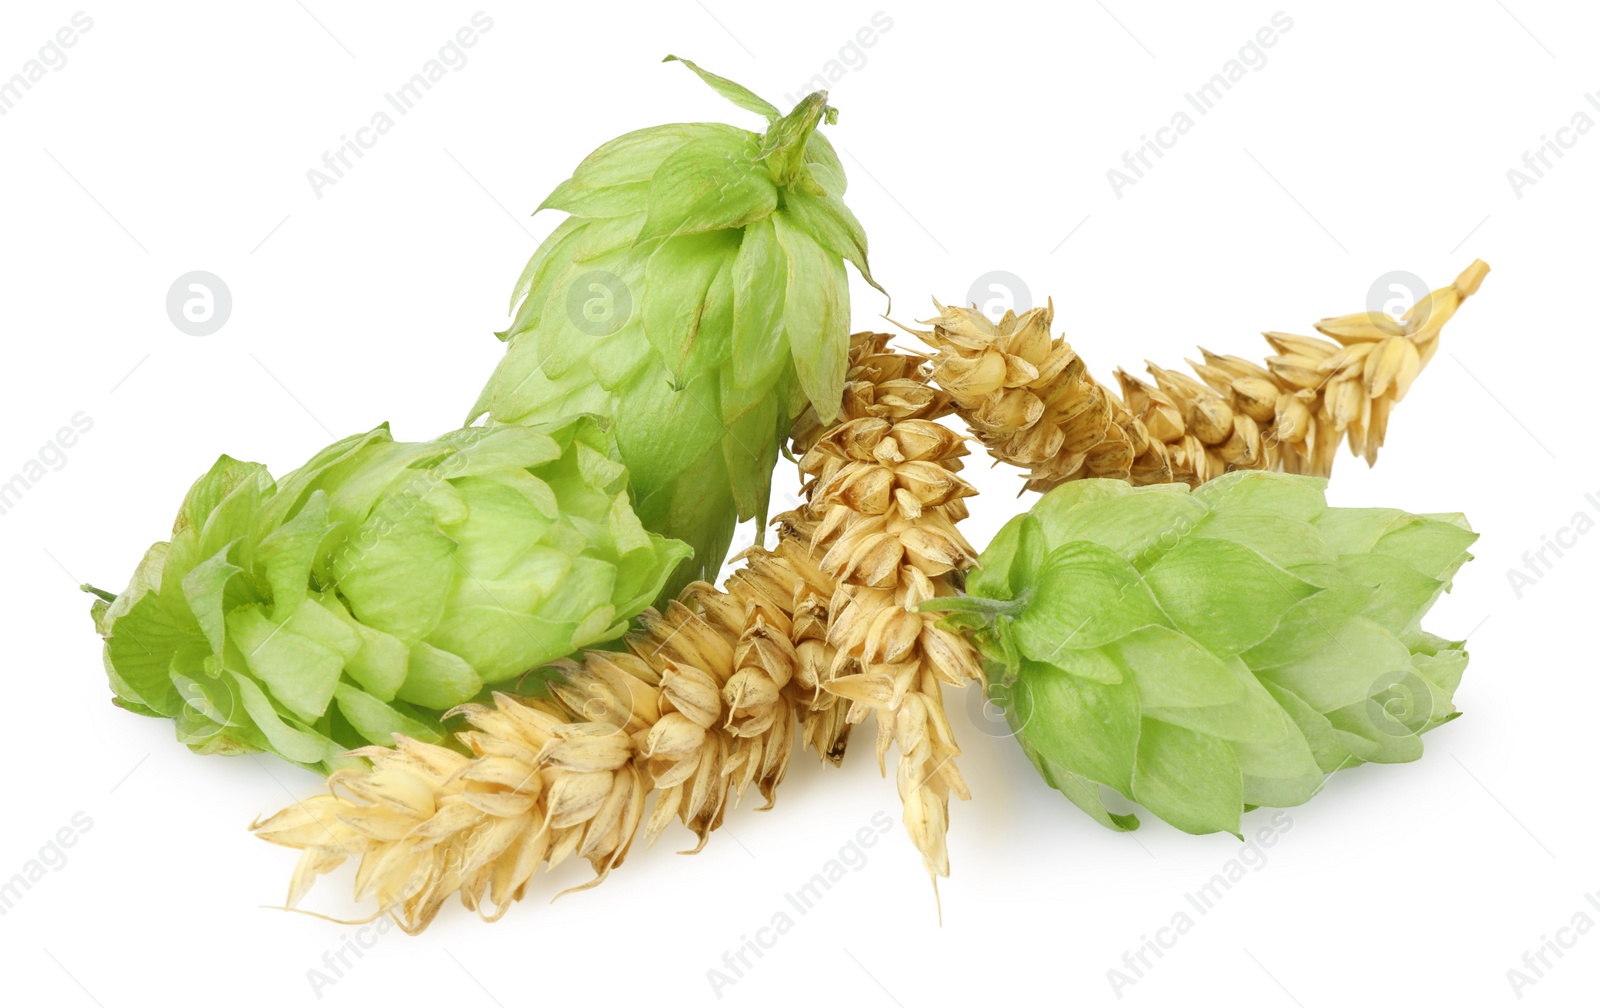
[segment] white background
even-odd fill
[[[1305,332],[1316,318],[1363,309],[1373,281],[1399,268],[1441,286],[1477,256],[1495,268],[1399,411],[1377,469],[1342,457],[1330,493],[1335,504],[1465,511],[1484,536],[1430,628],[1470,639],[1474,658],[1457,700],[1467,715],[1430,736],[1422,762],[1339,773],[1251,874],[1120,997],[1126,1004],[1512,1004],[1508,970],[1583,911],[1600,881],[1594,834],[1595,591],[1600,535],[1587,535],[1519,598],[1506,573],[1600,499],[1593,449],[1598,131],[1561,134],[1573,147],[1519,197],[1506,173],[1588,105],[1600,11],[1540,0],[1285,5],[1293,24],[1254,70],[1119,199],[1106,176],[1281,9],[1275,4],[808,3],[758,10],[731,1],[483,6],[494,27],[341,181],[316,195],[306,175],[471,18],[480,2],[407,5],[268,1],[86,7],[94,26],[0,120],[0,324],[5,350],[0,482],[17,472],[80,410],[94,426],[0,521],[7,775],[0,825],[0,880],[23,868],[79,812],[91,822],[59,865],[0,917],[0,977],[6,1003],[499,1004],[717,1001],[706,973],[754,933],[878,811],[900,812],[863,739],[841,771],[798,756],[774,812],[740,809],[698,857],[678,858],[679,830],[597,888],[547,905],[551,883],[493,927],[454,906],[420,939],[390,931],[319,992],[308,975],[358,931],[276,910],[295,855],[250,838],[247,823],[320,786],[315,776],[266,759],[197,758],[173,741],[170,725],[113,709],[79,581],[119,590],[148,542],[164,537],[185,487],[222,451],[286,471],[329,440],[388,419],[401,439],[427,439],[457,424],[495,363],[512,280],[556,216],[527,214],[594,145],[638,126],[703,118],[757,125],[661,55],[680,52],[776,101],[820,72],[879,10],[891,24],[832,87],[852,206],[872,236],[872,262],[903,321],[967,297],[975,279],[995,269],[1019,276],[1101,377],[1151,358],[1176,366],[1194,345],[1257,356],[1263,328]],[[1040,1005],[1117,1003],[1108,975],[1241,848],[1228,836],[1187,837],[1152,819],[1132,837],[1104,831],[1039,782],[1012,741],[993,737],[972,696],[949,696],[974,800],[953,807],[942,925],[919,860],[898,825],[720,999],[750,1005],[1007,1003],[1027,989]],[[163,304],[172,280],[193,269],[217,273],[233,293],[231,319],[206,338],[178,332]],[[22,69],[79,7],[40,1],[0,13],[0,80]],[[1522,996],[1529,1004],[1573,1005],[1600,981],[1600,935],[1562,932],[1577,944]],[[970,474],[983,491],[967,534],[980,546],[1016,507],[1016,474],[974,458]],[[345,913],[343,874],[313,893],[312,907]],[[856,287],[856,325],[877,326],[883,298]]]

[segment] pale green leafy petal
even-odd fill
[[[378,446],[390,443],[392,439],[387,424],[382,424],[367,431],[341,439],[321,450],[305,464],[277,481],[274,492],[262,512],[256,535],[265,535],[298,511],[330,473],[338,473],[367,458]]]
[[[1231,542],[1248,548],[1269,559],[1276,565],[1299,573],[1301,568],[1332,565],[1336,563],[1337,557],[1317,532],[1315,526],[1300,519],[1271,514],[1227,511],[1223,513],[1212,513],[1198,527],[1197,534],[1206,538]]]
[[[853,214],[841,200],[833,196],[814,196],[801,193],[793,193],[785,198],[784,209],[791,222],[809,233],[823,249],[853,264],[870,285],[882,292],[883,288],[872,278],[867,257],[867,238],[864,230]]]
[[[344,621],[359,636],[360,646],[345,662],[345,672],[367,692],[385,701],[392,700],[406,678],[409,661],[409,647],[398,638],[356,620],[331,592],[318,596],[318,601],[334,616]]]
[[[469,428],[459,433],[472,435],[461,439],[454,452],[438,464],[439,474],[449,479],[485,474],[508,469],[525,469],[556,461],[562,456],[562,445],[547,433],[518,425],[499,425],[491,428]]]
[[[1136,830],[1140,824],[1136,815],[1113,813],[1105,807],[1101,786],[1090,780],[1075,774],[1027,749],[1030,760],[1046,783],[1064,795],[1076,806],[1106,827],[1121,832]]]
[[[813,134],[807,144],[806,159],[807,165],[816,181],[820,183],[826,194],[837,198],[843,196],[847,187],[847,181],[842,163],[831,143],[826,136],[819,132]]]
[[[784,343],[784,306],[788,269],[771,220],[765,218],[746,227],[733,267],[734,314],[731,334],[733,379],[736,385],[760,389],[769,384],[773,373],[785,365],[788,351]]]
[[[1437,516],[1409,516],[1389,528],[1375,546],[1375,552],[1402,560],[1422,574],[1441,581],[1448,581],[1471,556],[1466,551],[1478,538],[1461,514]]]
[[[1239,764],[1230,744],[1216,737],[1148,718],[1142,723],[1131,797],[1176,828],[1194,834],[1228,832],[1238,836],[1244,801]]]
[[[664,240],[649,258],[642,300],[642,318],[646,338],[674,376],[681,378],[690,354],[701,332],[708,292],[718,273],[732,268],[732,259],[737,249],[737,237],[723,231],[678,236]]]
[[[301,764],[316,764],[337,756],[341,748],[329,739],[305,727],[287,722],[259,686],[249,678],[241,675],[233,678],[239,697],[251,724],[259,730],[272,750],[287,759]]]
[[[190,499],[177,546],[161,543],[149,550],[124,594],[97,602],[93,614],[105,640],[106,673],[120,705],[137,713],[171,717],[180,740],[203,754],[265,750],[325,772],[350,762],[337,754],[402,729],[437,738],[437,713],[478,695],[487,682],[502,682],[621,633],[687,552],[687,546],[647,532],[629,507],[628,478],[608,429],[582,416],[549,430],[479,428],[457,431],[425,443],[394,443],[383,428],[334,444],[276,484],[259,467],[223,466]],[[225,530],[241,533],[206,556],[197,547]]]
[[[180,648],[193,643],[204,644],[205,640],[194,617],[180,601],[146,591],[113,620],[104,647],[105,667],[118,696],[169,717],[177,713],[179,698],[170,678],[171,657]]]
[[[1164,627],[1149,627],[1130,635],[1122,640],[1099,648],[1082,650],[1072,649],[1063,650],[1052,660],[1052,664],[1070,673],[1077,678],[1101,684],[1114,685],[1133,680],[1129,673],[1131,667],[1121,659],[1119,649],[1121,643],[1135,640],[1146,634],[1164,631]]]
[[[567,250],[575,249],[581,241],[581,234],[589,225],[589,218],[572,217],[563,221],[541,243],[529,260],[514,286],[508,310],[518,314],[518,319],[507,331],[497,334],[503,340],[508,340],[517,334],[534,327],[547,299],[542,296],[554,274],[561,269],[570,254]],[[644,209],[642,202],[636,213],[629,216],[638,216]],[[540,297],[530,297],[536,288],[540,291]],[[527,314],[517,311],[521,304]]]
[[[1361,554],[1372,552],[1383,535],[1393,527],[1398,527],[1407,516],[1405,512],[1387,508],[1334,508],[1319,516],[1315,522],[1317,529],[1332,550],[1338,554]]]
[[[319,490],[313,492],[299,512],[287,522],[275,528],[262,538],[256,552],[258,561],[264,569],[272,603],[279,607],[282,615],[293,612],[307,593],[309,577],[322,544],[330,533],[325,492]]]
[[[756,159],[759,153],[754,136],[730,144],[721,140],[694,141],[682,147],[662,163],[650,181],[647,218],[639,235],[639,240],[741,227],[752,222],[765,219],[777,208],[778,192],[767,171]]]
[[[630,215],[648,206],[651,185],[649,181],[637,181],[599,188],[577,188],[570,180],[560,183],[535,210],[553,209],[585,217],[611,218]]]
[[[213,653],[219,656],[223,653],[226,635],[224,620],[225,610],[225,592],[229,582],[242,570],[228,560],[228,552],[225,548],[193,568],[182,580],[185,603],[211,646]]]
[[[1184,492],[1113,494],[1097,497],[1092,492],[1071,497],[1057,498],[1041,517],[1041,525],[1048,530],[1048,541],[1052,548],[1068,542],[1081,541],[1099,543],[1139,567],[1146,567],[1192,531],[1209,513],[1199,500]],[[1092,481],[1078,481],[1065,486],[1079,486]]]
[[[1325,775],[1366,762],[1397,762],[1421,755],[1421,734],[1458,716],[1452,699],[1467,660],[1460,644],[1420,630],[1420,618],[1464,559],[1473,534],[1454,516],[1411,516],[1398,511],[1326,509],[1318,479],[1240,471],[1190,493],[1093,480],[1075,481],[1044,495],[1027,517],[1009,522],[979,559],[966,598],[939,600],[936,608],[952,611],[944,624],[969,631],[995,681],[1004,684],[1013,669],[1041,684],[1025,717],[1012,716],[1018,739],[1043,777],[1098,820],[1113,825],[1095,786],[1106,779],[1104,753],[1123,752],[1131,735],[1125,710],[1115,728],[1095,725],[1087,698],[1117,692],[1136,697],[1138,745],[1129,796],[1183,830],[1236,832],[1245,807],[1297,805],[1320,793]],[[1024,529],[1045,542],[1028,547]],[[1042,565],[1026,557],[1050,549]]]
[[[1419,572],[1398,557],[1376,554],[1348,555],[1340,559],[1340,572],[1371,590],[1362,614],[1398,634],[1418,624],[1422,616],[1446,588],[1443,583]]]
[[[638,212],[611,218],[571,218],[567,220],[583,220],[585,224],[567,251],[573,265],[591,265],[603,260],[614,260],[617,254],[623,253],[637,243],[647,215],[645,209]]]
[[[1240,663],[1217,657],[1192,637],[1168,627],[1148,626],[1107,645],[1107,650],[1137,683],[1143,703],[1150,707],[1196,707],[1237,703],[1246,699],[1248,671]]]
[[[380,745],[394,745],[396,733],[425,742],[437,741],[441,734],[436,728],[403,713],[394,706],[347,683],[340,683],[334,696],[340,711],[346,719],[367,741]]]
[[[1412,663],[1414,669],[1442,692],[1447,699],[1451,698],[1458,687],[1468,662],[1468,653],[1458,645],[1453,647],[1441,648],[1430,653],[1419,650],[1413,652]],[[1453,705],[1448,711],[1434,713],[1436,718],[1442,713],[1453,712]]]
[[[1160,706],[1146,701],[1143,710],[1145,716],[1225,739],[1234,744],[1236,748],[1253,747],[1268,749],[1287,744],[1304,745],[1303,739],[1291,720],[1264,687],[1236,657],[1224,661],[1234,674],[1234,682],[1226,689],[1236,698],[1220,703],[1207,702],[1189,705]]]
[[[776,238],[785,258],[787,270],[784,309],[784,325],[801,389],[816,409],[820,420],[827,424],[837,415],[847,366],[849,331],[848,288],[842,261],[827,252],[801,228],[794,225],[783,211],[773,214]]]
[[[259,464],[241,461],[222,454],[207,473],[192,485],[180,507],[173,529],[174,536],[186,529],[201,531],[222,502],[242,486],[256,484],[265,468]]]
[[[1233,749],[1241,770],[1244,801],[1251,806],[1291,807],[1308,801],[1322,790],[1326,776],[1306,735],[1291,715],[1275,698],[1273,715],[1281,729],[1278,739],[1268,742],[1233,741]]]
[[[1288,608],[1319,590],[1247,547],[1220,539],[1189,538],[1167,551],[1145,571],[1148,583],[1158,602],[1180,629],[1217,654],[1235,654],[1266,640]]]
[[[1126,793],[1130,791],[1140,732],[1140,702],[1138,689],[1132,682],[1104,683],[1081,678],[1059,667],[1032,661],[1023,661],[1018,687],[1028,699],[1017,702],[1020,714],[1027,715],[1027,745],[1040,756],[1073,773]]]
[[[447,710],[471,699],[481,691],[485,684],[470,664],[458,656],[418,640],[410,649],[408,675],[397,694],[399,699],[433,710]]]
[[[1061,545],[1071,540],[1065,536],[1056,537],[1054,529],[1067,527],[1068,515],[1078,506],[1101,500],[1124,498],[1139,495],[1155,488],[1135,488],[1125,481],[1097,478],[1070,481],[1044,494],[1029,511],[1041,524],[1051,548]],[[1187,495],[1187,487],[1175,485],[1164,492]]]
[[[1039,521],[1029,513],[1014,517],[1004,525],[984,551],[979,565],[968,576],[967,591],[972,597],[1005,600],[1018,599],[1037,582],[1047,554],[1047,544]]]
[[[165,568],[170,546],[168,542],[158,542],[149,547],[138,563],[127,587],[109,601],[99,599],[92,610],[96,623],[96,631],[106,636],[115,622],[148,593],[159,593],[162,589]],[[186,569],[178,574],[180,578],[187,573]]]
[[[1354,617],[1340,626],[1330,643],[1289,664],[1256,671],[1263,679],[1289,688],[1305,699],[1317,710],[1325,712],[1361,702],[1381,689],[1391,673],[1410,667],[1410,651],[1378,623],[1362,617]]]
[[[698,140],[748,136],[748,131],[717,123],[677,123],[632,131],[603,144],[580,162],[568,182],[573,188],[596,189],[649,180],[666,158],[689,142]]]
[[[1329,712],[1326,716],[1342,746],[1362,761],[1378,763],[1401,763],[1415,761],[1423,755],[1423,743],[1418,732],[1410,730],[1404,723],[1385,713],[1386,708],[1380,699],[1370,699],[1359,704]]]
[[[1341,580],[1289,607],[1270,636],[1257,645],[1243,652],[1242,656],[1252,668],[1260,669],[1287,664],[1310,653],[1337,647],[1338,633],[1348,620],[1360,612],[1370,601],[1371,588]]]
[[[778,108],[758,97],[754,93],[732,81],[703,69],[688,59],[669,54],[662,62],[676,61],[681,63],[692,71],[719,94],[742,109],[753,112],[766,118],[769,122],[778,119],[781,113]]]
[[[739,514],[743,517],[758,517],[764,521],[767,508],[769,484],[759,477],[772,472],[778,452],[771,435],[780,425],[780,405],[769,398],[728,424],[729,437],[723,439],[722,445]]]
[[[618,420],[616,432],[618,443],[630,461],[629,471],[639,487],[662,487],[701,461],[705,452],[714,452],[720,469],[723,456],[719,441],[727,432],[717,410],[716,381],[714,375],[698,376],[679,388],[666,385],[666,374],[661,372],[662,385],[640,396]],[[642,493],[639,508],[642,521],[651,522],[646,503],[653,496]],[[652,530],[660,526],[647,524]]]
[[[1105,548],[1089,543],[1070,543],[1050,553],[1041,570],[1035,592],[1015,623],[1017,639],[1027,656],[1042,661],[1053,661],[1064,650],[1095,648],[1147,626],[1163,624],[1167,619],[1136,570],[1125,560]]]
[[[228,636],[237,646],[252,676],[266,688],[276,700],[297,717],[309,723],[323,714],[343,670],[344,660],[337,650],[290,628],[290,621],[274,622],[260,606],[253,605],[237,609],[227,615]]]
[[[365,624],[406,639],[416,639],[426,634],[437,622],[443,610],[449,585],[455,580],[459,569],[453,557],[457,545],[436,528],[430,510],[414,495],[393,498],[394,507],[375,512],[333,558],[332,576],[353,614]]]
[[[1264,514],[1307,521],[1314,521],[1327,510],[1325,498],[1326,479],[1255,470],[1241,470],[1226,474],[1202,484],[1193,491],[1196,497],[1218,512]]]

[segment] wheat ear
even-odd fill
[[[1275,352],[1262,364],[1202,349],[1202,362],[1188,361],[1198,378],[1148,363],[1153,382],[1117,370],[1120,396],[1090,377],[1083,361],[1062,338],[1049,336],[1054,309],[1049,305],[991,321],[974,309],[939,306],[930,331],[914,333],[934,349],[934,382],[950,393],[960,414],[994,457],[1027,469],[1027,489],[1045,491],[1070,480],[1089,477],[1124,479],[1139,485],[1177,481],[1196,485],[1232,469],[1274,469],[1316,476],[1329,476],[1339,444],[1347,439],[1352,453],[1374,462],[1383,443],[1390,414],[1437,349],[1440,331],[1464,300],[1476,292],[1490,267],[1476,260],[1449,285],[1427,294],[1398,319],[1379,311],[1323,319],[1314,327],[1328,339],[1271,332],[1263,334]]]
[[[834,764],[841,760],[851,726],[876,712],[880,763],[891,742],[902,750],[898,777],[909,830],[931,873],[948,874],[944,840],[948,796],[968,794],[951,760],[957,754],[937,685],[980,677],[977,655],[966,641],[914,610],[926,598],[956,591],[951,575],[971,563],[972,549],[953,528],[972,489],[954,474],[965,451],[959,435],[932,421],[950,409],[948,397],[930,388],[924,358],[885,352],[886,336],[856,336],[842,415],[825,431],[813,423],[799,436],[808,503],[782,517],[776,546],[749,550],[723,591],[696,582],[662,613],[647,612],[621,651],[593,651],[554,667],[546,699],[495,693],[492,705],[468,704],[457,710],[471,727],[456,736],[462,751],[407,739],[359,750],[371,768],[333,774],[328,794],[297,803],[251,826],[262,839],[302,851],[286,900],[292,907],[322,875],[355,858],[355,893],[414,933],[426,927],[452,895],[490,920],[524,896],[536,871],[576,856],[590,860],[598,882],[623,861],[639,829],[652,842],[676,817],[703,842],[752,785],[770,802],[789,762],[795,734]]]

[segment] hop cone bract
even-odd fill
[[[1106,810],[1100,788],[1109,788],[1187,832],[1239,831],[1240,816],[1248,806],[1293,806],[1312,798],[1332,772],[1364,762],[1402,762],[1421,756],[1420,734],[1456,716],[1452,698],[1468,659],[1461,644],[1422,631],[1420,619],[1449,584],[1475,537],[1460,515],[1413,515],[1394,510],[1327,508],[1321,479],[1241,470],[1191,490],[1182,484],[1134,488],[1121,481],[1093,479],[1062,485],[1005,527],[982,556],[969,586],[971,609],[950,620],[974,628],[1017,738],[1045,779],[1105,825],[1131,829],[1138,821]]]
[[[264,466],[223,456],[188,492],[168,541],[151,546],[124,593],[94,606],[116,704],[139,713],[176,719],[179,739],[201,753],[265,751],[327,772],[339,765],[342,753],[368,743],[391,744],[396,731],[428,741],[442,737],[438,714],[540,665],[621,634],[687,553],[687,546],[644,531],[630,507],[626,478],[609,435],[593,418],[581,418],[548,432],[516,426],[462,429],[427,443],[395,443],[385,426],[335,442],[299,469],[274,482]]]
[[[765,134],[716,123],[671,124],[629,133],[597,148],[541,205],[570,214],[535,252],[513,291],[514,323],[501,336],[510,346],[468,418],[534,424],[583,411],[611,417],[645,528],[690,543],[695,556],[666,587],[664,598],[692,580],[713,578],[725,558],[736,522],[765,516],[776,453],[808,402],[828,421],[838,411],[849,349],[849,299],[844,262],[852,262],[870,283],[864,231],[841,200],[846,183],[841,162],[816,126],[837,116],[821,91],[806,97],[788,116],[742,87],[683,61],[719,93],[768,120]]]

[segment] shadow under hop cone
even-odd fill
[[[345,753],[368,743],[390,744],[397,733],[424,740],[442,739],[441,713],[547,662],[621,635],[688,553],[686,545],[646,532],[630,507],[626,475],[608,430],[586,416],[547,431],[521,427],[465,428],[421,444],[395,442],[385,426],[338,441],[278,481],[261,465],[224,457],[188,491],[169,540],[150,547],[125,592],[96,601],[93,611],[116,704],[139,714],[175,719],[179,739],[198,752],[268,752],[324,772],[355,763]]]
[[[1180,484],[1135,488],[1121,481],[1090,479],[1062,485],[1005,526],[979,560],[965,599],[940,601],[951,623],[973,629],[1021,745],[1046,781],[1106,826],[1131,830],[1138,820],[1108,811],[1100,793],[1108,787],[1188,833],[1239,832],[1241,814],[1251,806],[1294,806],[1314,797],[1332,772],[1364,762],[1403,762],[1421,757],[1421,734],[1457,716],[1452,700],[1468,659],[1462,644],[1424,632],[1419,622],[1466,559],[1475,535],[1460,515],[1414,515],[1391,509],[1329,508],[1319,478],[1240,470],[1191,489]]]

